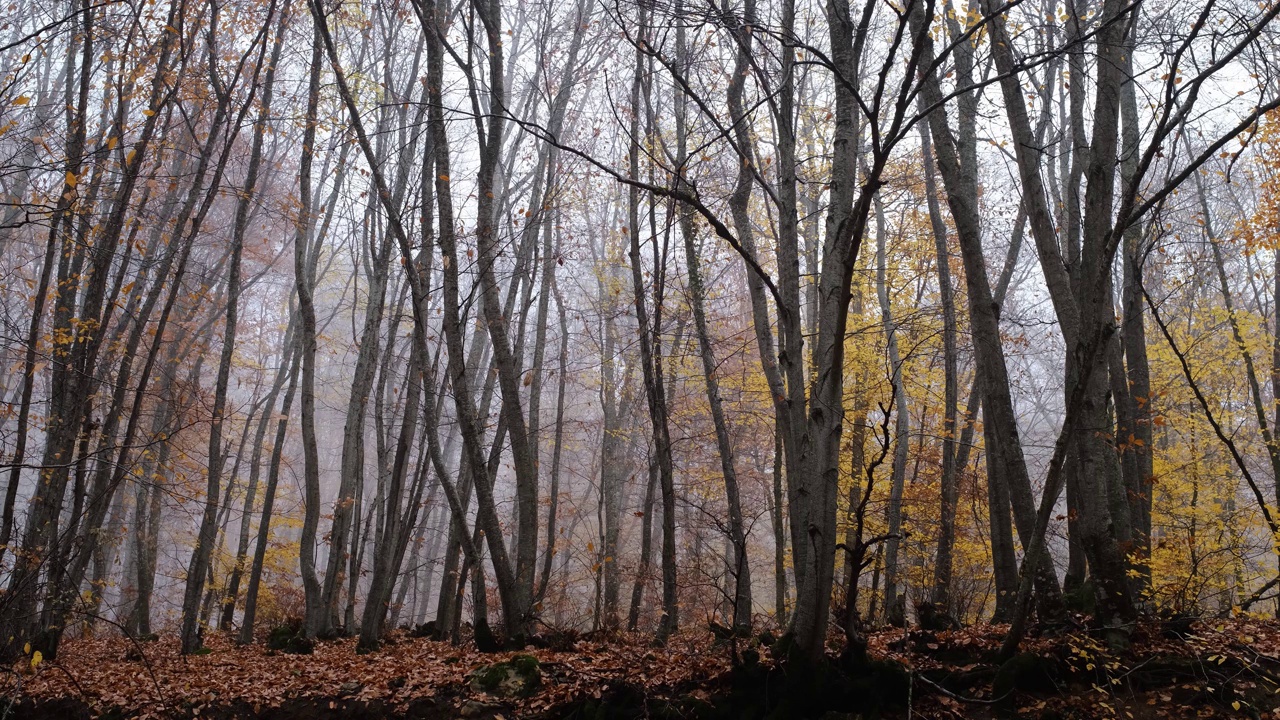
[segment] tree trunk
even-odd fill
[[[981,385],[989,470],[993,461],[999,461],[1001,472],[988,474],[990,495],[993,500],[1005,495],[1012,501],[1014,521],[1025,552],[1034,546],[1035,506],[1013,406],[1006,363],[999,330],[999,306],[991,292],[982,249],[976,161],[976,94],[961,95],[961,124],[958,136],[952,134],[944,114],[935,111],[928,116],[939,171],[942,176],[965,267],[970,310],[970,322]],[[1046,617],[1056,617],[1061,611],[1061,590],[1048,552],[1043,552],[1034,559],[1035,585]],[[924,80],[922,102],[935,107],[942,97],[937,78],[931,74]],[[955,54],[962,83],[972,76],[971,55],[966,51]],[[1003,527],[1003,509],[991,508],[992,535]],[[913,12],[913,22],[918,29],[927,22],[922,9]],[[925,36],[925,57],[933,57],[933,41]],[[1007,560],[1007,552],[995,558],[997,566]]]
[[[537,553],[538,521],[538,463],[531,450],[528,427],[520,399],[521,369],[511,347],[508,319],[499,298],[494,266],[498,253],[496,219],[494,215],[494,176],[502,145],[506,104],[500,0],[476,0],[473,4],[485,31],[489,54],[488,102],[493,109],[482,144],[477,184],[477,228],[476,233],[479,273],[485,321],[490,337],[502,395],[502,413],[508,426],[516,481],[517,541],[513,582],[504,594],[510,596],[510,607],[504,609],[506,630],[511,637],[522,637],[530,631],[533,587]],[[505,581],[499,572],[500,588]]]
[[[950,267],[950,254],[946,226],[939,201],[932,146],[927,126],[922,123],[920,127],[922,147],[922,164],[931,228],[934,236],[940,301],[943,317],[944,406],[941,450],[939,528],[931,601],[945,612],[954,614],[950,592],[953,573],[956,509],[958,498],[958,476],[956,443],[958,406],[957,325]]]
[[[221,445],[231,365],[235,347],[239,310],[244,240],[261,164],[263,140],[270,110],[276,62],[280,54],[283,30],[281,25],[264,85],[259,117],[256,124],[245,182],[240,193],[232,232],[223,340],[217,375],[209,439],[205,505],[196,546],[189,564],[183,606],[181,645],[183,653],[190,653],[200,648],[202,643],[197,606],[204,592],[204,583],[211,566],[213,547],[217,532],[216,518],[221,489],[221,474],[226,458]],[[253,75],[254,82],[263,68],[267,46],[264,35]],[[220,98],[220,105],[228,102]]]
[[[294,235],[294,266],[300,325],[301,385],[300,389],[303,456],[304,516],[300,540],[300,566],[305,598],[305,631],[308,637],[314,637],[324,626],[324,608],[321,587],[316,568],[316,549],[320,512],[319,458],[315,426],[315,388],[317,337],[317,326],[313,294],[316,279],[314,275],[315,259],[309,251],[313,228],[311,188],[311,174],[315,143],[323,46],[320,32],[313,34],[309,71],[308,97],[299,174],[299,206]]]
[[[663,593],[662,614],[657,633],[661,643],[678,628],[675,522],[675,498],[671,449],[660,345],[656,341],[661,334],[660,319],[662,304],[661,264],[656,264],[653,270],[655,277],[655,317],[650,321],[640,249],[640,189],[633,185],[628,190],[628,233],[630,244],[629,253],[634,301],[637,317],[644,385],[652,425],[653,443],[651,451],[655,455],[663,510],[662,539],[662,577]],[[631,141],[629,149],[629,168],[632,177],[640,177],[640,120],[642,107],[651,107],[650,103],[641,104],[641,92],[645,70],[645,52],[639,43],[635,53],[635,72],[631,92]],[[642,6],[640,16],[640,33],[647,34],[649,13]]]
[[[698,256],[700,249],[696,240],[696,228],[692,211],[684,207],[679,214],[680,231],[683,236],[691,307],[703,370],[707,398],[714,427],[729,516],[728,535],[733,551],[729,566],[734,580],[732,626],[749,630],[751,625],[752,605],[751,578],[737,472],[734,461],[734,451],[720,395],[719,383],[716,377],[718,367],[706,317],[706,295]],[[686,117],[687,97],[679,91],[675,99],[677,146],[677,168],[683,168],[688,159]],[[683,24],[677,31],[677,65],[687,65],[687,46]],[[675,182],[677,189],[682,186],[681,176],[677,174]]]
[[[560,337],[559,362],[557,372],[557,394],[554,437],[550,475],[549,503],[547,521],[547,538],[540,580],[535,597],[538,604],[542,604],[547,591],[558,540],[557,533],[557,515],[560,492],[560,474],[563,443],[565,396],[567,377],[568,349],[569,345],[568,320],[562,296],[553,276],[551,284],[556,303],[559,321]],[[633,625],[628,628],[634,630]]]
[[[280,392],[293,377],[290,371],[295,353],[296,315],[291,315],[289,323],[284,334],[280,363],[272,386],[263,404],[262,415],[258,422],[250,462],[250,475],[246,491],[234,563],[223,600],[220,630],[230,631],[233,624],[235,608],[239,598],[239,592],[247,560],[253,510],[256,500],[266,433],[271,420],[276,417],[275,409]],[[259,524],[266,522],[264,517]]]
[[[1128,390],[1132,403],[1133,440],[1127,443],[1125,452],[1131,458],[1130,475],[1126,480],[1130,509],[1132,530],[1139,573],[1135,589],[1140,597],[1144,597],[1151,584],[1151,545],[1152,483],[1154,479],[1152,394],[1143,305],[1143,229],[1135,223],[1125,230],[1123,260],[1123,309],[1122,330]],[[1123,154],[1121,165],[1122,184],[1130,185],[1137,170],[1140,136],[1135,83],[1132,78],[1132,55],[1125,56],[1128,77],[1123,86],[1121,102]],[[1275,368],[1280,367],[1280,354],[1276,354],[1273,361],[1272,385],[1273,397],[1280,397],[1280,375]],[[1275,337],[1280,342],[1280,332]],[[1275,352],[1280,353],[1279,343]]]
[[[897,339],[897,326],[894,321],[887,280],[887,230],[883,204],[878,195],[874,203],[876,210],[876,285],[882,324],[891,371],[892,403],[895,419],[891,472],[890,492],[886,508],[887,526],[884,561],[885,571],[885,612],[889,625],[904,626],[905,598],[899,597],[899,551],[903,537],[902,522],[902,504],[910,438],[910,399],[904,384],[902,361]]]

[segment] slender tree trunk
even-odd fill
[[[508,320],[499,299],[494,270],[497,253],[494,176],[504,136],[504,114],[507,102],[504,79],[504,58],[500,0],[476,0],[473,4],[486,33],[489,56],[488,101],[493,110],[482,143],[477,185],[477,252],[485,322],[489,332],[502,395],[502,413],[508,425],[516,483],[517,538],[513,584],[503,593],[510,596],[511,606],[504,609],[506,630],[514,638],[529,633],[538,536],[538,482],[537,459],[532,453],[526,416],[520,403],[521,369],[511,346]],[[500,586],[506,581],[499,575]]]
[[[886,509],[887,531],[884,560],[885,572],[885,614],[890,625],[901,626],[905,623],[905,599],[898,595],[899,553],[902,537],[902,499],[905,487],[905,478],[910,439],[910,399],[906,391],[903,375],[902,360],[897,338],[897,325],[894,321],[887,280],[887,224],[881,199],[877,196],[875,200],[876,216],[876,261],[877,295],[890,366],[895,424],[893,443],[894,448],[890,477],[890,493]]]
[[[239,531],[236,556],[223,601],[220,629],[227,631],[231,629],[247,559],[253,510],[256,500],[266,433],[272,419],[276,419],[275,409],[278,397],[285,384],[293,379],[291,369],[297,343],[295,339],[296,315],[291,315],[290,322],[285,331],[280,362],[273,384],[264,401],[262,414],[258,422],[250,462],[250,473]]]
[[[932,602],[945,612],[953,613],[950,591],[953,574],[953,551],[955,539],[956,508],[958,499],[958,476],[956,442],[958,407],[957,322],[950,267],[950,254],[946,227],[939,201],[932,146],[927,125],[921,123],[922,158],[928,207],[935,245],[940,301],[943,314],[944,399],[940,473],[941,497],[939,528],[932,593]]]
[[[657,489],[659,482],[659,473],[656,456],[651,455],[648,465],[648,479],[642,508],[641,539],[641,549],[628,613],[627,630],[633,632],[637,630],[645,585],[648,583],[652,558],[653,522],[652,517],[656,501]]]
[[[1125,452],[1132,458],[1131,474],[1126,481],[1139,575],[1136,589],[1141,598],[1149,590],[1151,583],[1151,544],[1152,484],[1154,477],[1152,392],[1143,306],[1143,229],[1135,223],[1125,230],[1123,258],[1123,312],[1122,329],[1128,390],[1132,403],[1133,441],[1127,443]],[[1127,79],[1124,84],[1121,101],[1123,156],[1121,167],[1122,184],[1130,184],[1137,170],[1140,136],[1135,84],[1132,74],[1132,54],[1126,54]],[[1276,344],[1273,358],[1272,387],[1273,397],[1280,397],[1280,345]],[[1280,342],[1280,333],[1276,333],[1276,343]]]
[[[402,498],[406,493],[405,480],[408,474],[413,440],[418,434],[418,418],[427,358],[422,357],[419,347],[425,347],[425,338],[413,343],[410,356],[408,388],[402,422],[386,497],[386,522],[377,539],[377,552],[360,628],[360,646],[364,648],[377,647],[408,540],[417,524],[417,501],[420,497],[423,478],[417,473],[413,473],[418,480],[410,490],[407,510],[402,514]]]
[[[623,485],[627,477],[626,452],[628,442],[624,420],[630,413],[629,390],[629,377],[618,378],[615,360],[617,349],[617,330],[613,319],[614,313],[609,307],[609,282],[603,282],[598,291],[603,312],[602,327],[600,394],[602,410],[600,496],[598,511],[601,538],[596,565],[596,625],[614,631],[619,627],[618,608],[619,582],[617,559],[622,506]],[[601,269],[604,278],[612,274],[612,268]],[[608,263],[607,246],[601,256]]]
[[[559,363],[557,373],[557,393],[555,426],[550,475],[549,503],[547,525],[547,544],[544,554],[542,572],[535,598],[539,605],[544,599],[547,591],[558,540],[557,533],[557,514],[560,496],[560,476],[563,442],[565,398],[567,373],[569,338],[568,331],[568,320],[563,301],[558,285],[553,276],[551,284],[556,303],[560,334]]]
[[[1009,379],[999,329],[999,308],[989,284],[982,247],[976,163],[976,96],[971,93],[962,97],[960,133],[954,136],[943,113],[930,113],[929,121],[938,168],[942,176],[965,267],[970,310],[970,322],[982,392],[983,413],[986,427],[989,495],[994,501],[1003,496],[1012,500],[1014,521],[1025,552],[1036,545],[1033,541],[1036,511],[1012,402]],[[1036,586],[1045,617],[1056,617],[1061,611],[1061,591],[1049,554],[1043,551],[1034,560]],[[930,75],[923,84],[922,101],[933,107],[942,95],[936,77]],[[972,76],[971,54],[964,52],[956,55],[962,83]],[[1003,530],[1003,508],[991,508],[992,533]],[[912,15],[917,28],[927,21],[921,8]],[[997,542],[997,566],[1007,561],[1008,555]],[[933,57],[932,41],[925,37],[925,57]],[[999,461],[1000,472],[990,473],[992,461]]]
[[[198,604],[204,592],[204,583],[209,572],[217,531],[217,511],[220,500],[222,472],[226,457],[221,446],[232,358],[234,354],[238,324],[244,240],[261,164],[263,139],[270,106],[274,76],[274,63],[267,70],[259,119],[255,132],[244,185],[241,191],[232,232],[223,340],[217,375],[209,439],[205,505],[197,540],[188,569],[182,616],[181,647],[184,654],[200,649],[202,642]],[[267,44],[263,35],[261,50],[256,61],[253,79],[255,83],[263,67]],[[220,106],[229,103],[228,89],[217,88],[227,99],[219,98]],[[278,59],[280,42],[271,58]],[[220,167],[215,177],[222,176]]]
[[[734,580],[732,626],[750,629],[752,610],[751,580],[737,472],[734,461],[734,451],[720,395],[719,383],[716,377],[718,366],[708,327],[705,305],[706,292],[702,277],[693,211],[684,207],[679,214],[680,231],[683,236],[691,307],[701,358],[707,398],[714,427],[729,516],[728,536],[733,548],[733,557],[728,560]],[[679,90],[675,98],[677,146],[677,167],[683,168],[688,159],[686,107],[687,99]],[[687,60],[687,46],[683,24],[677,31],[677,61],[683,73]],[[676,188],[682,187],[681,176],[677,173]]]
[[[299,316],[301,373],[300,384],[301,415],[300,420],[303,449],[304,516],[300,540],[300,566],[305,598],[305,632],[311,638],[325,626],[322,590],[316,569],[316,550],[320,511],[319,457],[315,426],[315,387],[317,340],[317,323],[313,296],[315,257],[308,257],[313,229],[311,173],[315,150],[321,69],[324,48],[319,32],[313,34],[310,63],[307,105],[299,174],[299,198],[294,239],[294,266]]]
[[[176,403],[162,403],[152,419],[150,437],[162,440],[154,457],[144,456],[142,481],[137,488],[134,524],[135,550],[135,598],[125,623],[125,631],[136,637],[151,634],[150,609],[155,577],[165,480],[171,472],[168,466],[171,445],[164,436],[170,432]],[[165,358],[165,366],[177,368],[182,343],[176,339],[170,339]],[[177,394],[175,382],[176,372],[167,373],[160,392],[163,397],[173,397]]]
[[[299,381],[302,358],[300,332],[288,340],[291,350],[285,353],[290,359],[287,372],[287,384],[276,426],[275,437],[270,458],[266,484],[263,491],[263,503],[259,521],[254,553],[250,566],[249,579],[245,594],[243,617],[241,623],[239,641],[245,645],[253,641],[257,602],[270,534],[270,528],[291,411]]]
[[[775,414],[775,432],[773,453],[771,519],[773,527],[774,546],[775,604],[775,619],[779,626],[785,626],[787,621],[788,601],[788,586],[786,564],[786,533],[784,513],[784,488],[785,442],[782,437],[782,430],[777,423],[779,415]]]
[[[662,267],[655,267],[655,318],[651,321],[647,302],[640,248],[640,189],[632,185],[628,191],[628,230],[633,294],[637,317],[644,382],[653,434],[652,451],[655,455],[663,510],[662,541],[662,578],[663,592],[662,615],[657,634],[660,641],[665,641],[678,627],[675,520],[675,498],[670,438],[660,350],[654,346],[661,330],[657,316],[661,311],[661,284],[657,279]],[[641,108],[652,105],[640,103],[646,55],[640,42],[635,51],[635,73],[631,93],[631,142],[629,152],[629,168],[632,177],[640,177],[639,149]],[[641,7],[640,32],[647,36],[648,11]],[[659,238],[655,237],[651,241],[657,243]]]
[[[384,239],[382,248],[376,250],[370,261],[374,267],[365,312],[344,426],[339,492],[333,508],[326,573],[322,586],[321,602],[324,609],[317,632],[322,635],[336,634],[344,624],[340,620],[338,607],[347,563],[354,562],[356,553],[347,551],[359,544],[359,512],[365,484],[365,419],[368,409],[368,401],[375,381],[385,305],[388,263],[392,241]]]

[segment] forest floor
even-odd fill
[[[354,640],[317,643],[312,654],[286,654],[258,644],[242,648],[220,633],[207,638],[208,653],[182,658],[173,635],[142,643],[112,635],[66,641],[56,660],[25,658],[0,676],[0,718],[251,718],[292,719],[525,718],[755,717],[886,718],[1121,718],[1280,717],[1280,622],[1235,618],[1143,624],[1133,633],[1128,651],[1111,654],[1083,628],[1028,639],[1020,656],[1002,665],[993,660],[1005,627],[982,625],[935,633],[892,629],[868,637],[870,683],[859,685],[846,678],[796,703],[805,710],[778,708],[777,701],[790,685],[759,639],[718,644],[709,632],[683,632],[663,648],[652,647],[650,636],[591,634],[558,638],[558,646],[492,654],[397,633],[378,651],[357,655]]]

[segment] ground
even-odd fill
[[[994,656],[1005,627],[982,625],[942,632],[887,630],[868,637],[869,664],[840,664],[833,637],[832,678],[811,682],[801,702],[778,704],[797,680],[774,665],[769,648],[756,637],[730,646],[708,632],[684,631],[663,648],[652,647],[650,636],[591,634],[553,638],[553,646],[490,655],[398,632],[376,652],[357,655],[354,639],[316,643],[313,654],[285,654],[260,645],[240,647],[221,634],[210,634],[207,653],[182,658],[173,635],[142,643],[107,634],[67,641],[56,659],[25,657],[5,673],[0,691],[0,718],[316,718],[619,718],[646,717],[999,718],[1093,718],[1280,717],[1280,622],[1245,618],[1145,622],[1133,634],[1129,649],[1110,653],[1083,626],[1063,628],[1028,640],[1021,655],[1001,665]],[[861,684],[851,673],[874,679]]]

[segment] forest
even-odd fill
[[[0,19],[0,717],[445,718],[1280,717],[1280,0],[13,0]]]

